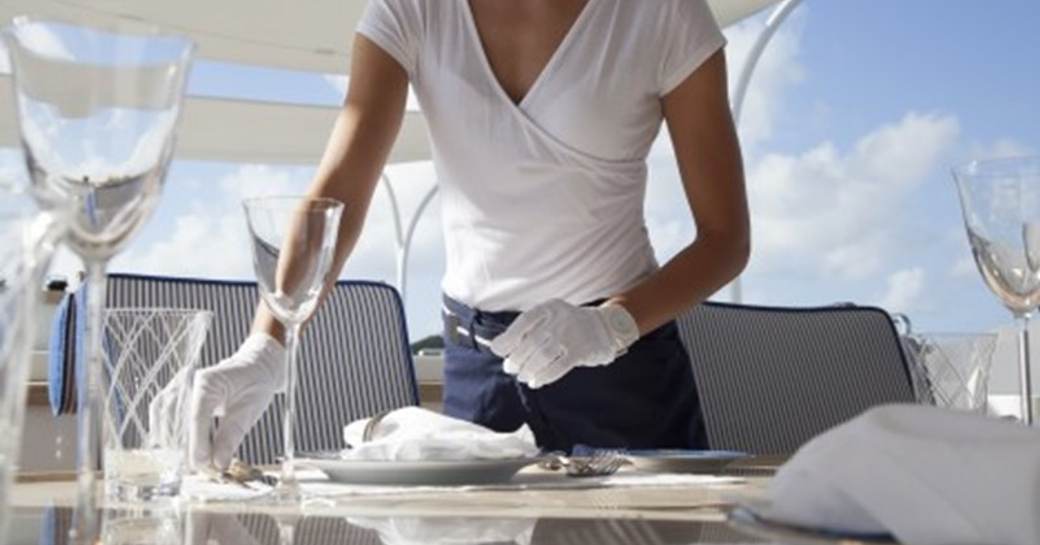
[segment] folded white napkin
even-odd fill
[[[362,438],[368,419],[359,420],[346,426],[344,430],[345,441],[351,448],[343,453],[345,458],[355,460],[381,460],[404,461],[502,459],[536,456],[539,452],[532,431],[525,425],[512,433],[499,433],[475,424],[416,407],[406,407],[389,413],[379,421],[370,440],[363,443]]]
[[[892,405],[874,409],[810,441],[777,473],[769,492],[771,503],[765,516],[804,526],[860,533],[890,533],[906,545],[1035,545],[1040,543],[1040,431],[1011,422],[924,406]]]

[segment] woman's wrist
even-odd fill
[[[635,319],[625,306],[614,300],[608,300],[597,308],[605,323],[619,355],[623,353],[641,337],[641,332]]]

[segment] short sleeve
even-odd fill
[[[366,10],[357,26],[356,31],[372,41],[397,61],[411,77],[415,74],[424,31],[423,0],[369,0]]]
[[[663,96],[669,93],[685,80],[713,54],[726,44],[726,40],[705,0],[667,0],[665,10],[662,31],[660,35],[662,39],[660,62],[658,76],[659,94]]]

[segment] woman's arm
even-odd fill
[[[346,204],[337,238],[333,271],[340,271],[358,240],[371,199],[394,141],[399,131],[404,114],[408,85],[407,74],[397,61],[364,36],[358,35],[353,46],[348,93],[343,106],[337,118],[315,177],[307,193],[311,197],[324,197],[341,201]],[[284,337],[283,327],[261,303],[254,318],[253,331],[267,333],[280,340]],[[329,276],[334,281],[338,274]]]
[[[721,49],[681,84],[662,99],[664,115],[673,144],[685,192],[697,228],[696,239],[656,272],[635,286],[611,298],[611,302],[621,304],[634,317],[641,335],[653,330],[692,306],[701,302],[739,275],[746,265],[750,254],[750,226],[741,153],[729,105],[725,58]]]

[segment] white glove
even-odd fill
[[[638,328],[632,316],[620,305],[608,304],[598,307],[578,307],[560,300],[551,300],[522,313],[507,330],[492,340],[491,349],[496,355],[505,358],[502,369],[535,390],[558,380],[574,368],[580,366],[599,366],[611,363],[639,338]]]
[[[196,372],[191,401],[191,420],[189,436],[189,450],[195,469],[225,469],[230,463],[235,451],[247,433],[259,419],[276,392],[284,391],[287,373],[284,347],[271,336],[261,333],[253,333],[241,346],[235,354],[216,365]],[[221,416],[220,425],[213,433],[211,443],[210,434],[214,416]]]

